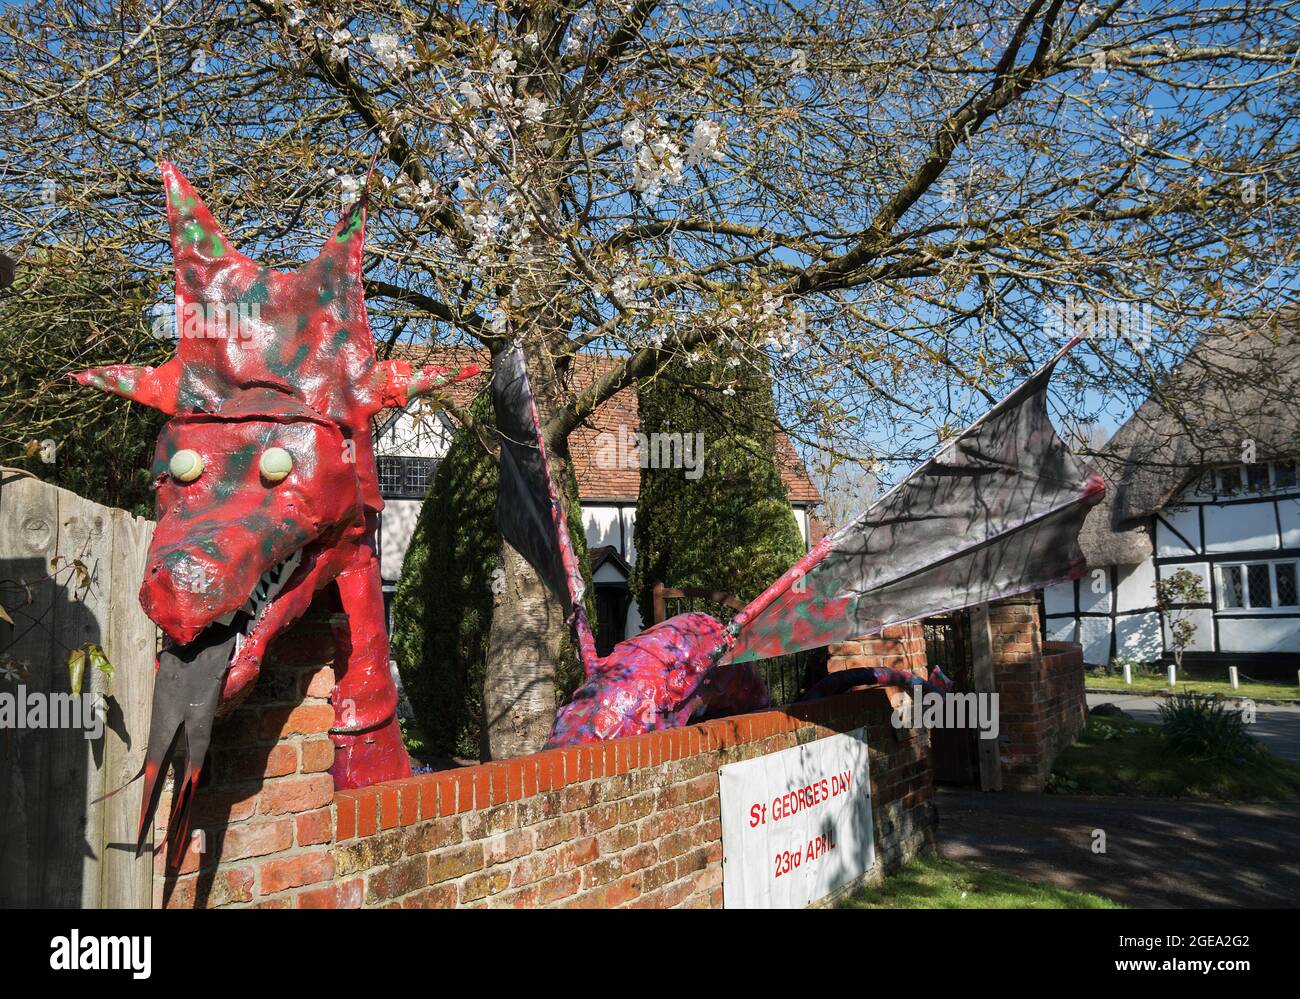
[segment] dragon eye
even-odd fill
[[[198,478],[203,470],[203,462],[201,457],[196,451],[189,449],[183,449],[176,452],[169,461],[169,471],[174,478],[182,482],[191,482]]]
[[[271,447],[262,453],[259,462],[259,470],[263,478],[271,482],[278,482],[286,478],[292,469],[293,461],[291,454],[285,448]]]

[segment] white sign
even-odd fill
[[[806,906],[869,870],[875,863],[867,747],[862,728],[850,733],[824,738],[791,749],[722,767],[719,772],[722,819],[724,906],[731,908],[793,908]]]

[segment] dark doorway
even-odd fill
[[[927,619],[922,622],[929,668],[938,666],[953,683],[953,690],[958,693],[973,691],[973,671],[970,651],[968,615],[962,611]],[[979,776],[977,733],[975,729],[934,728],[930,732],[935,778],[937,782],[962,785],[978,784]]]

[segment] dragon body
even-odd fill
[[[169,760],[176,764],[177,782],[167,836],[173,863],[187,841],[189,806],[204,762],[214,718],[229,712],[249,694],[271,642],[306,612],[316,594],[333,587],[341,614],[335,616],[334,781],[338,788],[362,786],[411,773],[396,719],[397,692],[391,676],[375,531],[382,504],[371,442],[371,417],[479,370],[413,369],[403,361],[377,361],[365,306],[361,266],[366,213],[364,196],[350,207],[316,258],[294,271],[274,271],[238,253],[179,170],[161,164],[176,276],[177,352],[159,368],[118,365],[81,371],[76,380],[162,411],[171,417],[159,436],[153,466],[157,497],[157,521],[140,594],[141,604],[168,640],[159,658],[146,760],[138,846],[143,847]]]

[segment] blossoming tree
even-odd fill
[[[72,3],[48,0],[0,11],[1,241],[15,253],[53,242],[68,250],[114,247],[146,276],[166,268],[154,162],[165,155],[184,164],[246,246],[290,266],[326,216],[359,195],[375,152],[366,295],[385,346],[465,343],[496,350],[513,338],[523,342],[555,460],[567,461],[566,439],[606,398],[678,357],[766,358],[783,428],[823,463],[857,460],[884,479],[923,455],[1073,332],[1092,336],[1091,351],[1075,351],[1070,388],[1056,401],[1080,420],[1115,397],[1142,396],[1197,335],[1230,318],[1272,316],[1295,296],[1297,153],[1296,2],[1185,3],[939,0],[774,0],[412,3],[176,0]],[[559,624],[531,570],[508,550],[488,672],[515,704],[490,735],[496,755],[538,746],[554,711],[543,653]],[[576,354],[609,351],[621,361],[593,381],[572,379]]]

